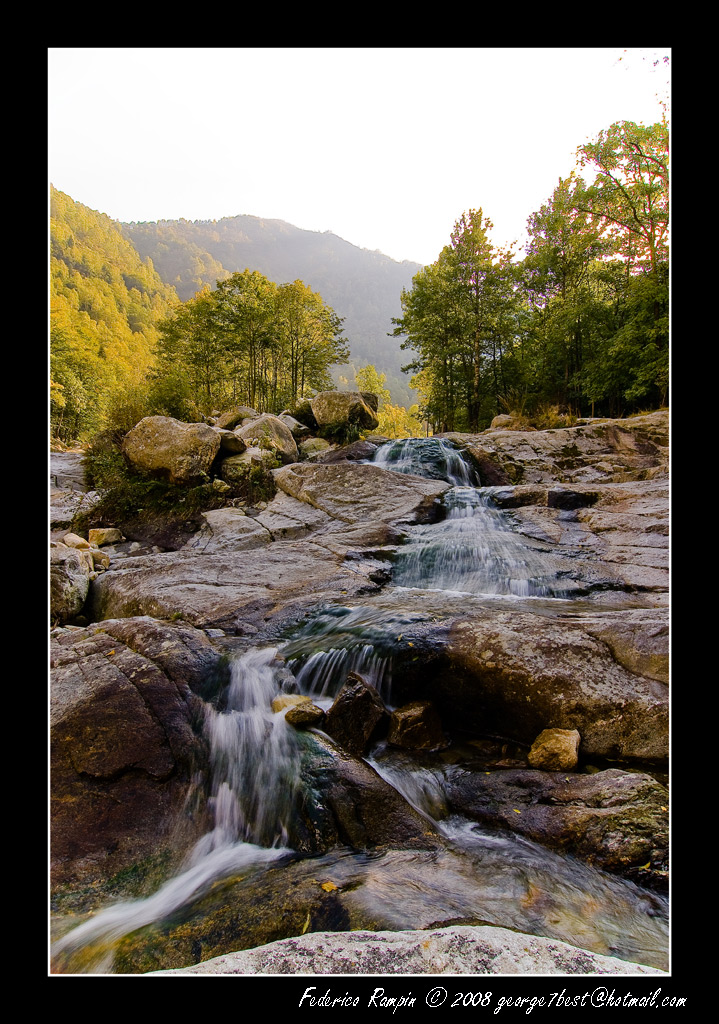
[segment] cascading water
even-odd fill
[[[278,694],[276,648],[253,650],[239,658],[232,666],[224,711],[206,705],[204,728],[209,744],[213,783],[210,804],[215,826],[196,843],[180,872],[149,898],[123,902],[105,909],[55,942],[52,951],[56,963],[70,958],[75,951],[85,949],[82,968],[95,973],[112,970],[113,944],[125,935],[166,916],[202,894],[216,880],[245,871],[286,856],[287,822],[293,806],[298,783],[296,734],[284,721],[284,715],[271,712],[271,700]]]
[[[57,970],[112,971],[113,947],[125,935],[165,918],[201,897],[216,880],[257,871],[281,858],[295,858],[288,846],[289,825],[301,784],[298,738],[281,713],[272,713],[271,701],[291,675],[296,689],[319,703],[330,704],[352,670],[372,682],[388,706],[392,706],[392,662],[397,643],[425,616],[402,608],[400,596],[410,588],[507,597],[561,596],[561,592],[541,551],[513,532],[490,502],[491,488],[482,488],[475,471],[448,440],[430,438],[391,442],[378,450],[374,463],[393,471],[442,478],[453,486],[445,495],[446,519],[428,526],[415,526],[394,560],[393,585],[398,601],[378,607],[324,608],[279,648],[250,650],[235,661],[223,709],[207,705],[205,723],[212,770],[211,806],[214,827],[194,846],[180,872],[147,899],[123,902],[101,911],[59,939],[52,948]],[[449,918],[486,920],[515,929],[544,934],[631,959],[662,965],[666,947],[666,902],[629,884],[518,838],[488,833],[473,823],[449,813],[443,791],[444,768],[429,768],[384,746],[368,756],[368,762],[424,816],[447,841],[445,852],[431,855],[395,850],[379,856],[342,852],[319,859],[331,865],[338,883],[347,875],[347,906],[368,913],[381,906],[384,926],[405,929]],[[600,920],[589,920],[598,905],[609,908]]]
[[[479,486],[480,482],[477,472],[462,456],[456,447],[444,438],[411,438],[391,441],[378,448],[373,459],[373,463],[391,471],[422,476],[446,481],[456,486]]]
[[[502,512],[491,506],[492,488],[481,488],[476,472],[448,440],[429,438],[417,441],[410,439],[390,442],[378,449],[374,463],[395,471],[434,477],[445,480],[453,485],[444,498],[447,517],[439,522],[415,528],[409,541],[399,552],[393,574],[394,586],[491,595],[509,595],[519,597],[563,596],[564,591],[554,577],[552,566],[545,553],[510,529]]]

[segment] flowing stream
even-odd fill
[[[288,840],[293,809],[302,789],[299,734],[270,705],[291,672],[296,690],[327,709],[352,670],[371,682],[391,709],[393,646],[404,630],[420,622],[423,614],[402,605],[402,593],[413,589],[505,599],[563,599],[566,593],[539,546],[513,532],[470,467],[450,443],[439,439],[414,439],[386,444],[374,461],[387,469],[444,479],[452,485],[445,497],[446,517],[437,523],[413,527],[394,564],[391,605],[323,608],[282,646],[250,650],[235,661],[223,709],[207,704],[204,725],[211,755],[213,828],[193,847],[180,871],[146,899],[124,901],[101,910],[54,941],[52,953],[58,972],[111,973],[117,941],[195,902],[219,880],[266,870],[271,864],[297,862]],[[444,795],[445,774],[458,769],[446,761],[430,767],[381,743],[366,757],[374,769],[409,801],[446,840],[446,851],[438,855],[404,850],[370,855],[344,849],[316,859],[339,881],[352,880],[347,904],[365,914],[381,906],[385,928],[408,929],[453,920],[470,919],[561,939],[582,947],[667,969],[668,909],[665,898],[513,835],[492,833],[448,811]]]

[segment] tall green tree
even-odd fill
[[[332,388],[332,379],[329,373],[329,366],[344,363],[349,357],[349,348],[343,335],[343,319],[301,280],[279,286],[277,293],[276,318],[283,355],[282,387],[275,399],[277,405],[289,405],[315,391]]]
[[[152,393],[157,410],[184,418],[232,403],[244,403],[260,411],[279,411],[300,397],[331,386],[330,365],[347,360],[348,350],[342,335],[342,319],[300,280],[279,286],[257,271],[244,270],[218,282],[215,290],[206,289],[180,306],[159,324],[161,337]]]
[[[577,203],[577,209],[590,215],[615,242],[617,251],[634,266],[645,264],[655,274],[668,257],[669,207],[669,134],[667,121],[649,126],[629,122],[618,122],[579,149],[580,166],[594,173],[594,179]]]
[[[595,175],[582,200],[576,204],[576,211],[589,214],[611,244],[616,264],[615,275],[624,282],[623,301],[619,304],[616,328],[602,360],[622,369],[622,397],[629,403],[648,402],[665,404],[668,395],[669,371],[669,131],[665,116],[661,122],[648,126],[625,121],[616,123],[578,151],[581,166]],[[606,365],[596,365],[587,377],[587,386],[598,394],[605,391]]]
[[[475,430],[495,414],[511,383],[520,308],[516,274],[510,250],[496,250],[489,237],[492,224],[480,209],[464,213],[455,224],[449,245],[445,247],[436,262],[415,276],[411,292],[402,292],[403,316],[395,321],[395,335],[406,335],[402,348],[412,348],[419,354],[407,368],[422,374],[423,411],[434,424],[445,430],[464,428]]]

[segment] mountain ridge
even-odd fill
[[[150,260],[162,280],[175,288],[180,299],[184,302],[206,286],[213,288],[217,282],[245,269],[257,270],[269,279],[279,283],[300,279],[319,294],[345,320],[344,328],[351,350],[351,363],[335,371],[338,384],[353,384],[355,371],[370,362],[387,375],[387,385],[396,404],[409,405],[416,399],[400,366],[406,361],[396,340],[390,337],[393,319],[401,315],[401,292],[411,287],[413,277],[421,268],[421,264],[397,261],[378,250],[364,249],[330,231],[303,229],[281,219],[242,214],[213,220],[164,220],[145,222],[118,222],[125,237],[130,240],[143,260]]]

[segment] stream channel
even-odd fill
[[[181,870],[147,898],[108,905],[54,941],[52,952],[57,973],[115,973],[116,946],[126,937],[167,921],[202,898],[218,881],[236,876],[259,878],[270,868],[306,862],[308,869],[344,891],[353,921],[372,921],[379,930],[405,930],[454,923],[486,923],[561,940],[589,950],[668,970],[668,900],[663,896],[507,832],[489,830],[448,811],[442,787],[447,774],[471,768],[471,748],[454,742],[449,750],[416,756],[379,742],[366,756],[367,762],[429,821],[444,839],[441,851],[336,849],[315,858],[297,853],[289,846],[289,821],[302,791],[300,734],[269,706],[292,673],[292,689],[327,710],[352,670],[374,685],[388,708],[392,709],[392,644],[409,624],[416,622],[434,602],[502,601],[550,616],[573,602],[549,568],[540,548],[513,530],[459,452],[441,438],[389,442],[377,451],[374,462],[390,470],[444,479],[452,485],[443,498],[447,514],[440,522],[408,528],[409,538],[395,555],[391,582],[380,595],[354,607],[324,607],[280,646],[253,649],[237,657],[231,668],[231,684],[221,707],[207,704],[205,726],[211,753],[214,826],[191,850]]]

